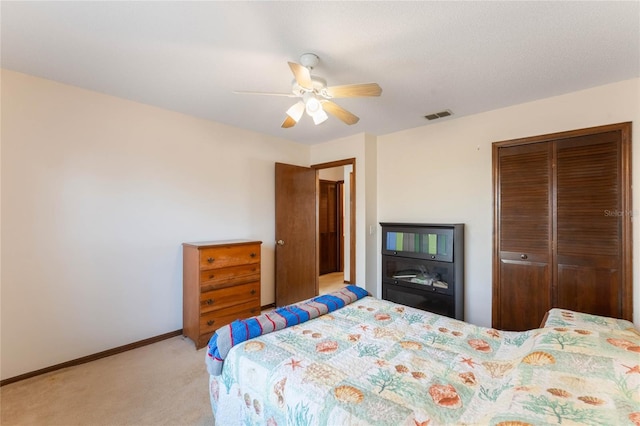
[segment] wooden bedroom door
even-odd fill
[[[631,237],[631,156],[630,123],[614,125],[495,143],[493,147],[494,163],[494,246],[493,327],[510,330],[523,330],[538,327],[547,309],[557,307],[632,320]]]
[[[317,169],[279,163],[275,163],[275,214],[276,218],[275,231],[276,242],[275,249],[275,306],[283,306],[318,295],[318,268],[317,241],[316,237],[318,228],[317,217]]]

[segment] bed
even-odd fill
[[[212,408],[218,426],[249,425],[404,425],[408,426],[464,424],[501,425],[580,424],[593,425],[640,425],[640,334],[631,322],[558,309],[549,311],[543,328],[520,332],[508,332],[482,327],[371,297],[362,288],[347,286],[342,290],[223,327],[216,332],[209,343],[206,359]]]

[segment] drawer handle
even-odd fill
[[[213,298],[209,298],[206,302],[208,305],[212,305],[214,303],[214,299]]]
[[[523,254],[519,257],[523,260],[526,260],[528,258],[527,254]]]
[[[255,291],[257,290],[253,289],[250,291],[251,295],[253,295],[257,292]]]
[[[255,313],[256,309],[254,308],[253,307],[250,311],[250,313],[253,313],[251,314]]]
[[[252,252],[251,254],[250,252],[250,257],[255,258],[257,256],[256,253]]]
[[[435,255],[431,255],[431,259],[435,259],[437,257]]]
[[[216,322],[213,320],[208,320],[207,323],[208,326],[210,326],[214,324]]]
[[[215,275],[214,274],[210,274],[209,277],[209,279],[213,279]]]
[[[215,259],[211,257],[210,256],[207,260],[208,263],[213,263]]]

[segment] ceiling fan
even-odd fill
[[[363,97],[381,96],[382,88],[376,83],[370,83],[333,86],[327,86],[326,80],[311,74],[312,69],[319,63],[319,57],[312,53],[304,53],[300,59],[300,63],[288,62],[290,68],[294,76],[291,93],[277,93],[238,91],[234,93],[296,97],[301,99],[286,111],[286,117],[280,127],[289,128],[295,126],[305,112],[311,117],[316,125],[320,124],[328,119],[327,111],[348,125],[352,125],[360,121],[358,117],[332,101],[333,98]]]

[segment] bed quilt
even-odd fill
[[[629,321],[610,327],[604,318],[560,310],[549,313],[547,327],[523,332],[507,332],[486,328],[367,296],[333,312],[294,326],[249,340],[233,347],[226,358],[221,376],[210,376],[210,397],[217,425],[385,425],[545,425],[549,424],[640,425],[640,335]]]
[[[368,295],[367,291],[356,286],[350,285],[340,290],[327,294],[318,296],[299,303],[286,306],[246,319],[239,319],[216,330],[208,343],[207,354],[205,361],[209,374],[215,376],[221,373],[225,359],[230,349],[234,346],[253,338],[292,326],[300,324],[343,307]]]

